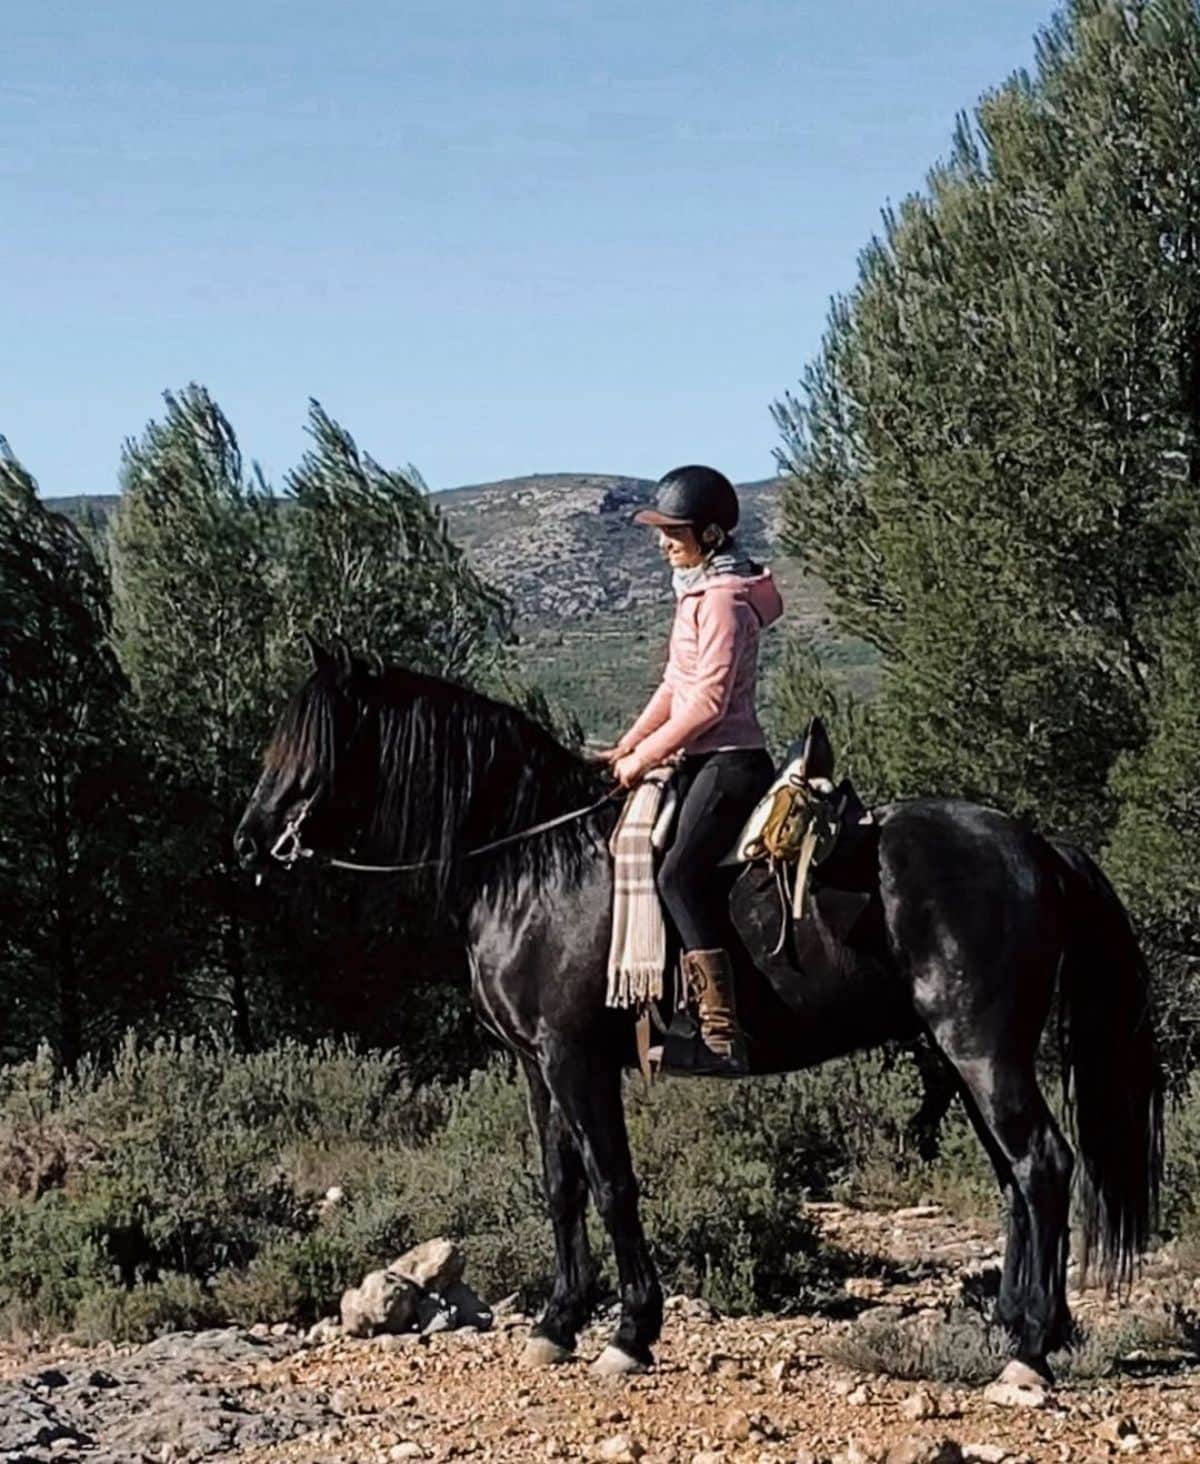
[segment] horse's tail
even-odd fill
[[[1145,1250],[1156,1215],[1163,1160],[1163,1078],[1150,1012],[1147,969],[1125,909],[1104,874],[1084,852],[1065,840],[1049,840],[1058,857],[1066,897],[1066,929],[1061,981],[1063,1086],[1067,1110],[1073,1121],[1083,1169],[1080,1177],[1083,1226],[1082,1264],[1084,1276],[1093,1264],[1109,1284],[1129,1282],[1137,1256]]]

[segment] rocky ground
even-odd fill
[[[1194,1352],[1165,1336],[1160,1347],[1132,1352],[1114,1377],[1066,1379],[1055,1391],[989,1389],[878,1376],[836,1361],[837,1344],[886,1319],[918,1329],[961,1296],[964,1276],[984,1277],[1000,1256],[996,1234],[955,1222],[932,1206],[881,1215],[816,1206],[831,1242],[862,1257],[861,1274],[849,1280],[838,1318],[724,1319],[699,1302],[672,1298],[655,1372],[617,1380],[598,1381],[585,1364],[603,1348],[606,1330],[600,1324],[581,1341],[581,1360],[543,1371],[519,1367],[528,1321],[500,1305],[494,1327],[350,1339],[325,1326],[315,1341],[280,1325],[164,1337],[142,1348],[9,1347],[0,1352],[0,1461],[88,1460],[108,1464],[221,1457],[239,1464],[333,1464],[337,1461],[462,1460],[639,1460],[644,1464],[732,1464],[736,1461],[834,1461],[838,1464],[1103,1460],[1130,1453],[1149,1461],[1200,1460],[1200,1377]],[[1121,1304],[1091,1293],[1073,1302],[1087,1324],[1103,1328],[1136,1311],[1171,1310],[1191,1288],[1169,1256],[1159,1256]]]

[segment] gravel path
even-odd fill
[[[582,1338],[579,1362],[532,1373],[518,1367],[528,1320],[502,1314],[495,1329],[305,1344],[299,1335],[281,1327],[179,1334],[139,1348],[0,1350],[0,1460],[41,1464],[78,1459],[113,1464],[221,1458],[243,1464],[359,1464],[408,1460],[641,1460],[643,1464],[732,1464],[736,1461],[926,1464],[1100,1461],[1132,1454],[1148,1461],[1200,1461],[1200,1377],[1194,1354],[1168,1349],[1128,1361],[1134,1373],[1098,1382],[1066,1384],[1029,1407],[990,1402],[982,1389],[858,1374],[825,1355],[830,1342],[885,1316],[919,1327],[960,1295],[964,1273],[984,1271],[1000,1257],[996,1234],[956,1223],[931,1206],[881,1215],[815,1206],[832,1241],[863,1256],[862,1273],[847,1284],[846,1318],[724,1319],[685,1297],[672,1299],[654,1373],[605,1383],[591,1377],[585,1363],[603,1348],[608,1323]],[[1195,1289],[1166,1256],[1154,1258],[1133,1296],[1120,1305],[1091,1293],[1073,1302],[1089,1323],[1104,1325],[1135,1308],[1175,1306]]]

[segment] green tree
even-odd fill
[[[124,800],[137,776],[128,756],[123,715],[126,686],[109,644],[110,598],[106,568],[84,532],[40,503],[34,481],[0,437],[0,901],[6,913],[0,931],[0,981],[7,1019],[0,1054],[12,1055],[50,1037],[63,1063],[74,1066],[108,999],[107,983],[121,975],[123,902],[120,883],[129,842],[129,810]]]
[[[359,449],[351,435],[312,401],[308,427],[312,445],[287,479],[281,602],[289,646],[299,646],[300,630],[316,628],[339,634],[354,647],[426,671],[479,683],[497,672],[510,620],[507,600],[478,575],[450,537],[441,513],[432,505],[418,471],[387,470]]]
[[[1178,1076],[1193,1070],[1200,1051],[1200,761],[1200,539],[1189,543],[1189,581],[1166,613],[1155,637],[1160,653],[1152,675],[1153,723],[1145,746],[1123,757],[1114,769],[1113,786],[1120,799],[1120,810],[1106,863],[1132,906],[1155,962],[1158,1002],[1171,1043],[1171,1066]]]
[[[179,818],[170,858],[188,895],[189,931],[177,933],[190,963],[192,996],[201,1005],[228,1005],[237,1039],[248,1046],[255,1037],[244,899],[238,880],[231,839],[255,776],[256,760],[281,691],[274,671],[275,595],[270,581],[278,529],[273,499],[260,477],[247,473],[233,429],[208,392],[194,384],[177,395],[167,393],[163,421],[149,423],[141,439],[125,444],[121,497],[111,530],[117,652],[131,683],[141,720],[160,760],[162,778],[175,792]]]
[[[884,777],[896,792],[965,791],[1100,841],[1116,816],[1113,761],[1150,735],[1163,613],[1182,583],[1178,548],[1196,517],[1200,479],[1200,169],[1200,14],[1192,0],[1072,0],[1039,38],[1036,74],[1014,76],[959,125],[949,158],[931,173],[927,191],[886,216],[884,233],[862,253],[858,286],[833,308],[824,347],[797,392],[775,407],[790,483],[784,512],[789,546],[832,585],[840,624],[879,647],[884,669],[875,725]]]

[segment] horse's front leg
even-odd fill
[[[545,1193],[553,1227],[556,1255],[556,1273],[553,1291],[525,1349],[522,1363],[534,1366],[552,1364],[566,1360],[574,1351],[577,1335],[589,1316],[593,1273],[586,1228],[587,1180],[577,1144],[563,1114],[553,1102],[536,1062],[524,1058],[523,1063],[529,1085],[531,1119],[541,1147]]]
[[[621,1092],[621,1068],[612,1052],[556,1045],[541,1056],[542,1071],[553,1102],[567,1122],[581,1155],[592,1197],[611,1238],[615,1252],[620,1288],[621,1312],[619,1325],[612,1341],[594,1365],[596,1371],[608,1375],[640,1370],[653,1364],[652,1346],[662,1331],[662,1293],[638,1215],[638,1190],[630,1153]]]

